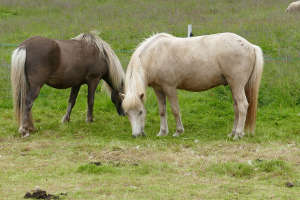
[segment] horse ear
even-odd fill
[[[141,101],[145,100],[144,99],[144,93],[141,93],[139,96]]]
[[[123,101],[125,97],[125,94],[123,93],[119,93],[120,96]]]

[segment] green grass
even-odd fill
[[[87,165],[83,165],[79,167],[77,171],[81,173],[95,174],[99,174],[108,173],[112,174],[112,175],[117,173],[119,171],[117,170],[111,166],[98,166],[90,164],[85,164]]]
[[[300,69],[300,15],[288,15],[284,12],[288,4],[286,0],[237,1],[229,0],[189,0],[185,1],[173,0],[135,1],[109,0],[38,0],[34,1],[28,0],[18,1],[0,0],[0,44],[7,44],[0,48],[0,199],[22,199],[26,192],[38,186],[52,194],[67,192],[66,199],[205,199],[295,199],[299,196],[300,170]],[[132,139],[130,124],[126,118],[118,116],[109,98],[98,89],[96,94],[94,115],[96,121],[91,124],[85,123],[87,86],[82,87],[69,124],[61,124],[60,121],[66,110],[68,97],[70,90],[58,90],[44,86],[33,107],[33,115],[37,131],[28,138],[22,139],[17,132],[18,128],[13,115],[9,76],[10,55],[15,45],[36,34],[52,38],[67,39],[87,31],[96,29],[101,32],[100,36],[114,48],[125,69],[130,58],[131,52],[143,39],[155,32],[165,32],[184,37],[189,23],[193,24],[193,35],[199,35],[230,31],[239,34],[251,42],[262,47],[265,57],[265,64],[259,97],[259,106],[256,133],[254,137],[247,136],[239,141],[230,141],[226,135],[231,131],[234,118],[230,88],[221,86],[205,92],[197,93],[178,91],[185,134],[178,138],[173,138],[171,134],[175,131],[175,122],[168,105],[169,136],[162,138],[155,137],[159,130],[159,117],[157,103],[153,90],[149,88],[147,92],[147,114],[146,129],[147,137]],[[294,182],[294,187],[286,188],[286,182]],[[90,162],[101,162],[101,166],[91,165]]]
[[[264,161],[257,159],[259,160],[257,160],[253,162],[250,160],[246,163],[230,162],[222,163],[218,163],[211,165],[208,169],[208,171],[210,171],[214,173],[223,174],[239,178],[244,177],[248,178],[252,177],[260,172],[272,173],[270,175],[270,176],[283,175],[291,175],[291,169],[288,164],[284,161],[280,160],[276,160]]]

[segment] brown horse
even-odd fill
[[[13,93],[15,113],[19,126],[19,132],[24,136],[28,136],[30,132],[34,130],[34,127],[32,119],[31,110],[34,101],[37,97],[43,85],[45,84],[58,89],[64,89],[72,87],[69,99],[69,104],[65,115],[61,122],[68,122],[80,88],[82,84],[88,84],[88,97],[87,95],[88,106],[86,122],[93,122],[93,108],[95,91],[101,78],[105,81],[105,85],[110,92],[112,102],[114,103],[119,115],[125,115],[121,106],[121,99],[119,93],[123,91],[125,74],[119,60],[114,52],[108,44],[92,33],[87,34],[81,34],[70,40],[57,40],[40,37],[33,37],[26,40],[12,53],[11,74],[11,78]]]

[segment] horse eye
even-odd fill
[[[139,115],[142,115],[143,111],[141,111],[143,110],[139,111]]]

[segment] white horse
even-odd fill
[[[286,12],[291,13],[293,13],[300,12],[300,1],[296,1],[291,3],[290,3],[287,9],[286,8]]]
[[[158,100],[159,110],[161,119],[159,136],[164,136],[168,134],[168,130],[166,110],[166,97],[168,97],[174,117],[176,121],[176,131],[173,136],[179,136],[184,130],[181,120],[177,96],[176,89],[181,89],[197,92],[206,90],[221,85],[229,85],[231,89],[234,102],[235,119],[233,129],[228,136],[238,139],[244,136],[244,125],[250,133],[254,134],[256,119],[256,115],[259,87],[263,69],[263,54],[260,47],[253,45],[243,38],[233,33],[222,33],[189,38],[180,38],[164,33],[158,33],[147,39],[138,46],[132,56],[127,69],[125,80],[125,90],[124,99],[122,103],[123,108],[131,123],[133,137],[144,135],[144,123],[146,115],[146,111],[144,105],[146,98],[146,87],[151,86],[154,90]]]

